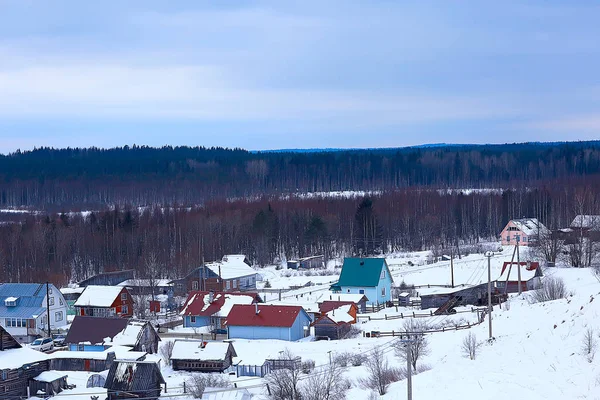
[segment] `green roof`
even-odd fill
[[[385,258],[345,258],[339,280],[335,285],[337,286],[366,287],[374,287],[378,285],[382,269],[386,265]]]

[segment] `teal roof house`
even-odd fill
[[[332,291],[340,293],[363,294],[368,298],[368,304],[382,304],[391,300],[391,289],[393,281],[387,264],[385,258],[345,258],[340,276],[339,281],[331,286]]]

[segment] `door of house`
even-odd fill
[[[84,361],[84,370],[89,372],[90,370],[90,361],[91,360],[87,359],[85,360]]]

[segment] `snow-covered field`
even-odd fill
[[[413,400],[446,399],[526,399],[531,400],[600,399],[600,353],[591,363],[582,348],[584,334],[588,328],[593,329],[595,342],[600,344],[600,284],[588,269],[553,268],[544,270],[544,275],[558,277],[564,280],[568,289],[573,293],[570,298],[531,305],[530,294],[514,295],[501,308],[495,307],[493,315],[493,342],[488,344],[488,320],[467,330],[451,331],[427,335],[431,352],[418,362],[428,365],[431,369],[413,377]],[[268,358],[277,358],[281,352],[288,350],[306,360],[314,360],[318,369],[327,366],[329,358],[343,352],[370,354],[376,348],[382,349],[391,364],[401,366],[405,364],[395,355],[392,345],[395,337],[368,338],[361,335],[355,338],[335,341],[312,341],[308,338],[298,342],[290,342],[271,340],[233,340],[238,360],[242,365],[260,365]],[[304,276],[303,271],[291,271],[269,267],[262,271],[264,282],[268,279],[273,288],[287,288],[312,282],[316,285],[282,293],[282,303],[312,306],[330,296],[329,283],[337,280],[339,270],[330,265],[328,269],[331,273],[323,276]],[[427,253],[395,254],[387,259],[396,283],[444,285],[451,282],[449,261],[426,264]],[[487,281],[487,260],[483,255],[473,254],[454,262],[454,284],[475,284]],[[404,319],[375,319],[419,310],[390,308],[371,315],[372,321],[361,320],[356,326],[365,332],[402,330]],[[164,398],[186,399],[182,392],[183,381],[189,381],[192,373],[175,371],[163,363],[162,370],[170,391],[162,394]],[[368,399],[371,393],[359,385],[359,378],[367,376],[365,366],[346,368],[344,374],[353,384],[347,395],[347,399]],[[455,324],[476,323],[478,315],[468,312],[445,316],[435,316],[422,319],[433,325],[450,327]],[[259,399],[266,399],[263,379],[254,377],[228,376],[239,388],[246,387]],[[482,344],[475,360],[470,360],[462,351],[462,340],[472,332]],[[513,248],[506,248],[491,259],[492,279],[499,276],[502,262],[510,260]],[[390,384],[388,392],[379,399],[406,399],[406,380]],[[271,302],[278,302],[278,294],[262,293]],[[72,395],[79,393],[79,387],[69,392],[69,398],[80,398]],[[526,252],[522,251],[521,260],[527,260]]]

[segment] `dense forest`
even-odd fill
[[[178,277],[203,261],[218,260],[226,253],[246,253],[255,263],[263,265],[291,257],[324,254],[328,257],[356,254],[373,254],[402,250],[442,249],[496,237],[510,218],[537,217],[550,228],[567,227],[576,214],[600,214],[600,150],[598,142],[567,144],[537,144],[314,152],[301,153],[281,152],[253,153],[238,149],[171,148],[69,149],[62,150],[42,149],[0,157],[0,255],[0,274],[4,281],[37,281],[48,279],[58,284],[76,281],[100,271],[136,268],[140,277],[159,274],[163,277]],[[335,190],[364,191],[346,196],[308,193]],[[14,208],[29,210],[18,214]]]
[[[97,209],[107,205],[197,205],[220,198],[241,198],[285,193],[351,190],[392,190],[418,187],[485,188],[517,188],[558,179],[592,176],[600,173],[600,142],[579,142],[559,144],[474,145],[438,147],[300,152],[250,152],[239,149],[172,147],[155,148],[135,146],[111,149],[55,149],[43,148],[0,156],[0,207],[29,207],[58,211],[68,208]]]

